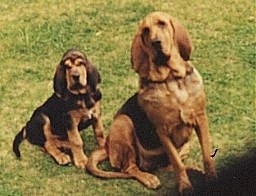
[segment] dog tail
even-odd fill
[[[17,157],[18,158],[22,157],[21,156],[19,148],[19,146],[21,143],[26,137],[26,129],[24,126],[19,133],[15,136],[13,143],[13,151]]]
[[[87,171],[94,175],[95,176],[103,178],[132,178],[132,176],[126,173],[119,172],[105,171],[98,168],[98,164],[103,161],[107,159],[108,158],[108,154],[105,148],[99,148],[93,152],[90,157],[87,164]]]

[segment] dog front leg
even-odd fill
[[[70,156],[64,153],[59,150],[59,143],[57,138],[52,133],[52,128],[50,120],[46,115],[42,115],[43,121],[44,119],[44,124],[42,128],[46,140],[44,144],[44,150],[54,158],[59,165],[66,165],[70,163],[71,161],[71,160]]]
[[[195,128],[197,134],[201,147],[205,172],[207,180],[211,180],[216,178],[217,175],[216,172],[214,160],[210,157],[211,149],[212,151],[212,146],[210,141],[210,137],[208,121],[207,115],[204,113],[200,115],[197,119],[197,124]]]
[[[173,166],[173,168],[176,173],[178,179],[179,187],[179,192],[182,193],[189,191],[188,192],[192,190],[192,186],[190,181],[186,172],[186,169],[182,161],[176,148],[170,139],[168,135],[167,133],[166,135],[166,130],[159,130],[158,128],[157,132],[160,140],[167,154],[170,161]]]
[[[101,117],[100,110],[100,102],[97,102],[95,106],[95,113],[94,111],[92,118],[93,116],[93,122],[92,124],[94,132],[94,135],[96,139],[99,146],[101,147],[105,146],[105,141],[106,143],[103,132],[104,130],[104,129]]]
[[[105,145],[106,140],[105,139],[103,133],[103,129],[104,131],[103,125],[101,119],[102,118],[96,118],[94,123],[93,124],[93,128],[95,137],[99,146],[102,147],[106,146]]]
[[[77,168],[81,168],[82,169],[86,168],[87,163],[88,159],[84,153],[83,148],[83,142],[78,129],[78,125],[80,120],[79,116],[77,116],[74,114],[69,114],[67,117],[66,124],[67,122],[67,133],[70,144],[70,146],[73,156],[74,163]]]

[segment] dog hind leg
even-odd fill
[[[154,175],[150,173],[141,171],[137,164],[136,159],[136,142],[134,134],[134,128],[133,124],[131,120],[128,116],[124,115],[118,115],[115,119],[111,126],[110,131],[108,143],[109,155],[110,162],[113,167],[121,169],[121,171],[128,174],[149,188],[155,189],[160,186],[160,182],[158,178]]]

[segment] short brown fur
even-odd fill
[[[140,84],[138,93],[132,98],[133,102],[129,100],[116,115],[112,124],[105,148],[96,150],[89,159],[87,169],[95,175],[108,178],[120,176],[123,177],[133,177],[151,189],[159,187],[160,183],[159,179],[155,176],[147,172],[153,165],[157,166],[161,165],[160,156],[164,155],[172,166],[177,176],[180,193],[190,191],[192,187],[182,160],[184,149],[188,142],[193,129],[196,131],[202,151],[205,172],[207,179],[215,178],[216,174],[214,162],[210,155],[212,148],[210,141],[210,137],[206,112],[206,105],[204,89],[201,77],[195,67],[189,61],[192,49],[192,43],[186,30],[177,20],[165,13],[159,12],[155,12],[148,15],[140,22],[139,27],[132,44],[131,56],[132,66],[134,70],[138,73]],[[143,130],[137,130],[136,122],[141,122],[144,124],[152,123],[155,129],[156,135],[153,137],[158,137],[161,146],[153,149],[142,146],[138,138],[139,133]],[[112,174],[98,169],[96,164],[108,156],[112,166],[120,169],[122,173]],[[134,105],[143,112],[138,113]],[[144,129],[145,135],[151,133]],[[145,121],[141,119],[145,112]],[[135,118],[133,114],[138,114]]]

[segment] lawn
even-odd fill
[[[114,114],[124,101],[138,89],[137,76],[131,68],[130,59],[130,46],[139,20],[151,11],[164,11],[178,18],[190,33],[194,46],[192,61],[203,77],[207,96],[211,136],[214,147],[220,149],[215,157],[218,171],[231,165],[233,161],[246,154],[251,155],[256,147],[256,85],[256,28],[255,0],[215,0],[209,1],[197,0],[193,1],[139,0],[75,0],[71,1],[65,0],[1,0],[0,33],[0,144],[0,195],[162,195],[177,188],[174,173],[160,171],[156,172],[162,183],[162,187],[157,191],[149,190],[134,180],[103,180],[92,176],[72,166],[58,166],[52,159],[37,148],[24,141],[20,147],[22,156],[22,160],[17,160],[12,151],[12,141],[15,135],[30,117],[34,109],[46,100],[52,93],[52,80],[55,69],[66,49],[75,47],[85,52],[89,58],[98,68],[102,77],[102,89],[103,95],[102,108],[103,122],[107,133]],[[202,168],[200,148],[195,135],[192,139],[192,147],[189,158],[185,162]],[[85,144],[85,152],[89,155],[96,145],[91,128],[81,134]]]

